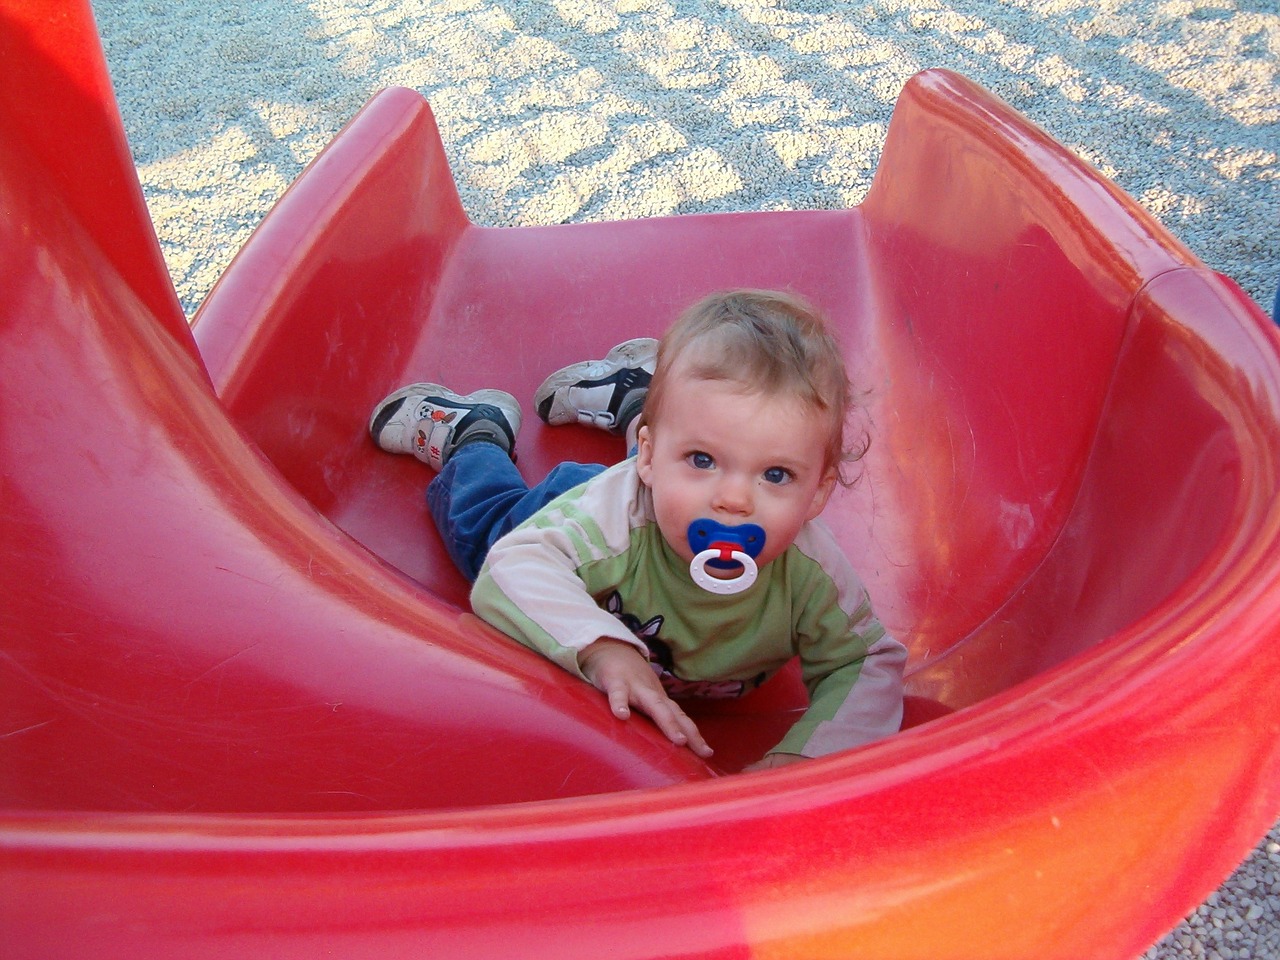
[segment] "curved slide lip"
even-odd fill
[[[1274,537],[1241,546],[1199,603],[1176,597],[1141,623],[1032,682],[866,750],[783,771],[642,791],[455,811],[303,816],[10,811],[4,815],[1,859],[16,891],[4,923],[31,956],[66,954],[121,929],[112,916],[144,918],[117,950],[176,956],[236,944],[282,956],[340,937],[356,956],[427,947],[497,956],[520,942],[524,956],[564,956],[568,941],[590,952],[625,942],[630,956],[675,956],[667,911],[652,908],[675,884],[691,905],[685,915],[709,956],[747,942],[806,957],[830,941],[860,945],[876,956],[1027,956],[1132,956],[1177,916],[1179,908],[1150,893],[1153,886],[1197,897],[1205,874],[1228,870],[1254,828],[1220,814],[1224,796],[1252,796],[1255,818],[1273,805],[1275,750],[1258,733],[1275,730],[1274,687],[1259,689],[1252,671],[1275,677],[1277,604],[1218,603],[1250,594],[1251,578],[1274,565]],[[532,891],[567,877],[614,925],[561,925]],[[1112,904],[1103,916],[1064,924],[1063,909],[1088,902]],[[1221,796],[1195,790],[1208,770],[1228,787]],[[996,948],[991,929],[1007,924],[1014,930]],[[1225,657],[1217,649],[1226,637],[1241,638]],[[1172,850],[1168,836],[1186,835],[1187,846]],[[793,891],[789,909],[777,905],[781,890]],[[910,952],[901,944],[904,929],[913,931]],[[975,772],[988,789],[971,789]]]
[[[669,914],[652,906],[674,888],[689,900],[684,915],[711,955],[747,942],[806,957],[833,939],[880,956],[1025,957],[1132,956],[1178,915],[1152,888],[1193,892],[1209,856],[1225,871],[1246,828],[1221,821],[1217,796],[1196,796],[1200,771],[1232,764],[1235,788],[1263,799],[1268,789],[1254,778],[1277,758],[1253,739],[1249,713],[1233,728],[1186,731],[1186,714],[1212,715],[1192,692],[1180,699],[1153,693],[1224,681],[1218,691],[1235,705],[1242,691],[1240,663],[1213,659],[1222,676],[1207,674],[1197,650],[1171,651],[1137,635],[1088,660],[1112,662],[1075,664],[1036,689],[1010,693],[859,754],[816,762],[790,776],[777,772],[662,789],[466,811],[337,816],[168,815],[22,812],[5,816],[2,858],[18,892],[5,924],[22,942],[80,947],[119,926],[106,916],[145,917],[144,929],[120,940],[119,954],[140,948],[155,956],[245,942],[284,956],[321,938],[346,937],[355,956],[416,944],[497,956],[519,942],[524,956],[564,956],[568,941],[591,951],[626,942],[629,956],[680,956],[668,935]],[[534,892],[567,876],[585,901],[618,921],[606,931],[578,923],[565,930]],[[1110,904],[1083,923],[1063,920],[1063,909],[1085,903]],[[975,769],[982,770],[988,794],[960,787]],[[1185,829],[1188,845],[1172,850],[1167,837]],[[254,930],[260,940],[228,935],[227,929]],[[790,910],[776,899],[792,890]],[[58,916],[55,931],[37,921]],[[988,938],[1007,925],[1003,942]]]
[[[1254,459],[1223,457],[1221,470],[1246,491],[1176,591],[1099,643],[942,719],[862,750],[784,771],[707,779],[707,770],[662,759],[656,741],[633,747],[663,786],[568,798],[420,812],[405,809],[307,813],[102,812],[86,802],[59,809],[9,809],[0,814],[0,871],[7,891],[0,922],[15,956],[300,954],[339,943],[349,955],[599,956],[616,951],[628,956],[1112,957],[1135,956],[1225,874],[1280,807],[1280,518],[1274,501],[1280,368],[1275,330],[1227,284],[1191,264],[1159,273],[1135,292],[1122,360],[1130,365],[1107,399],[1110,411],[1132,413],[1138,391],[1172,372],[1187,374],[1226,427],[1205,429],[1209,447],[1230,437]],[[68,350],[60,375],[98,369],[118,376],[76,381],[87,395],[134,416],[103,429],[108,437],[144,436],[151,444],[93,449],[93,457],[38,463],[46,478],[67,462],[121,496],[149,491],[157,501],[138,525],[168,511],[191,514],[196,532],[170,540],[174,560],[201,543],[234,560],[233,580],[260,557],[304,578],[306,598],[333,606],[272,621],[321,627],[327,613],[385,624],[387,657],[406,664],[470,629],[447,603],[427,599],[367,554],[282,483],[214,402],[183,331],[160,318],[148,257],[107,259],[72,204],[66,218],[42,221],[40,255],[8,262],[53,267],[22,274],[26,305],[52,306],[39,327],[11,314],[0,327],[12,365],[2,383],[37,386],[24,396],[62,395],[41,384],[48,370],[11,361],[40,337]],[[24,410],[5,417],[5,579],[34,556],[28,520],[73,512],[23,514],[13,498],[34,450],[53,449]],[[485,655],[482,674],[556,694],[555,675],[530,658],[498,651]],[[968,651],[957,646],[921,681],[944,686]],[[113,320],[96,340],[81,324],[87,308],[106,310]],[[105,635],[129,615],[127,596],[102,610]],[[551,703],[590,727],[592,712],[572,695]],[[271,608],[257,586],[221,594],[221,600],[254,597],[260,612]],[[31,604],[17,611],[11,594],[4,615],[44,627]],[[174,476],[146,469],[178,465],[174,502],[156,496]],[[6,729],[10,748],[39,729]],[[1135,436],[1119,429],[1100,443],[1121,446]],[[1107,450],[1098,448],[1088,469],[1106,467]],[[192,477],[207,483],[210,496],[193,496]],[[26,655],[6,646],[6,670]],[[247,649],[231,662],[237,670],[254,661]],[[110,556],[94,570],[146,554]],[[54,277],[47,298],[33,277]],[[317,643],[317,664],[337,647]],[[12,228],[0,238],[17,250]]]

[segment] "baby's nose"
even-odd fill
[[[716,498],[714,506],[725,512],[743,515],[750,515],[753,503],[751,483],[744,478],[728,475],[724,475],[716,487]]]

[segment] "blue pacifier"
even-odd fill
[[[756,524],[728,526],[706,518],[696,520],[689,526],[687,536],[689,544],[695,555],[690,565],[690,574],[695,583],[707,591],[723,595],[736,594],[749,588],[757,580],[758,570],[754,558],[759,555],[765,545],[765,530]],[[706,571],[707,566],[717,570],[731,570],[739,566],[743,569],[737,577],[719,578]]]

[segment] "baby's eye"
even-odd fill
[[[794,474],[786,468],[774,466],[766,469],[762,474],[763,478],[767,483],[772,484],[779,485],[788,483],[794,480]]]
[[[703,452],[697,451],[688,455],[687,460],[695,469],[702,470],[708,470],[713,468],[715,464],[714,458],[710,455]]]

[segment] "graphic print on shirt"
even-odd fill
[[[664,615],[657,615],[644,622],[625,610],[619,593],[615,590],[606,598],[605,609],[646,645],[650,665],[659,678],[668,695],[674,698],[701,697],[715,699],[737,698],[760,685],[765,678],[764,673],[750,680],[699,681],[682,679],[674,671],[674,657],[669,646],[659,635],[664,622]]]

